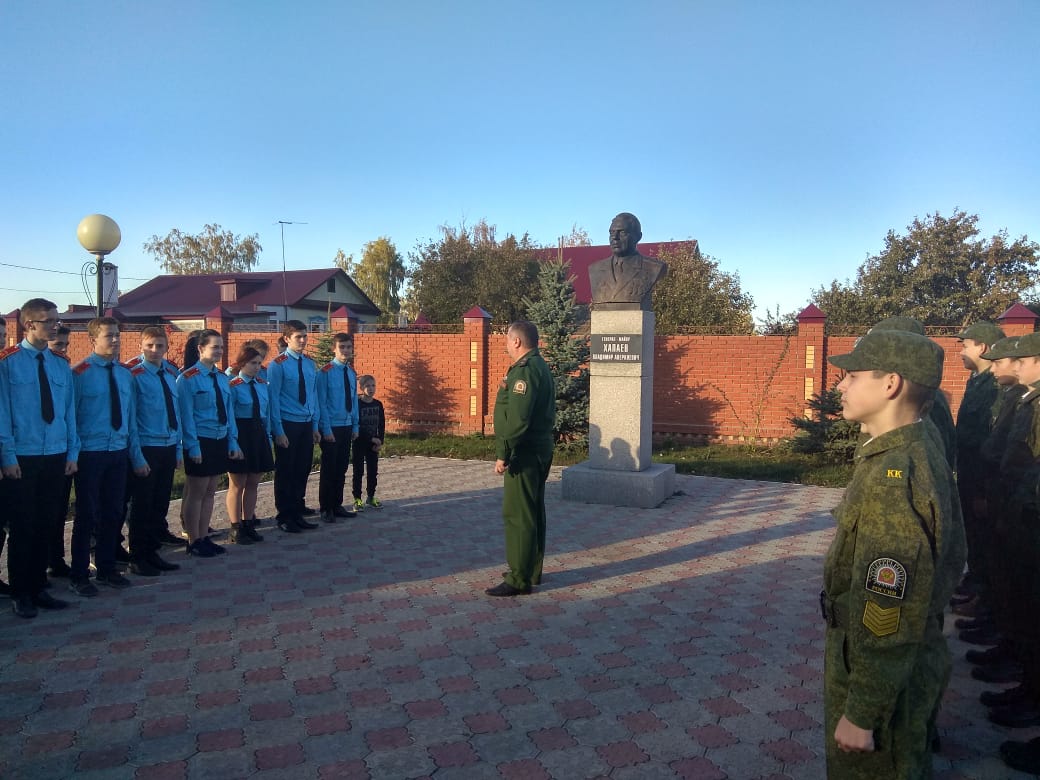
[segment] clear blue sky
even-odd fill
[[[359,257],[364,243],[385,234],[406,254],[445,225],[482,219],[549,245],[577,224],[603,244],[612,215],[627,210],[641,217],[645,241],[696,238],[726,271],[737,272],[759,309],[799,310],[818,285],[851,277],[867,256],[881,250],[887,230],[902,232],[914,217],[960,208],[978,215],[986,237],[1001,229],[1040,241],[1040,3],[1029,0],[916,2],[675,1],[372,2],[68,1],[0,2],[0,89],[5,109],[0,136],[0,264],[0,308],[5,313],[38,293],[65,305],[86,300],[77,274],[88,257],[76,241],[75,226],[87,213],[104,212],[121,224],[124,242],[113,255],[125,291],[160,271],[141,244],[174,228],[196,233],[209,221],[243,235],[257,233],[264,248],[258,270],[278,270],[282,265],[278,219],[309,223],[284,229],[288,268],[328,267],[338,248]],[[31,266],[70,273],[23,271],[9,265]]]

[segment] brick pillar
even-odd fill
[[[234,356],[227,347],[232,324],[234,320],[233,315],[222,307],[218,306],[213,309],[205,315],[205,327],[219,332],[225,345],[223,356],[221,363],[221,368],[226,369],[230,363],[230,358]]]
[[[469,369],[468,393],[464,395],[466,407],[460,410],[460,430],[465,433],[485,433],[484,421],[489,408],[488,352],[491,316],[487,311],[477,305],[463,315],[465,348],[467,352],[465,362]]]
[[[1013,337],[1025,335],[1033,332],[1036,328],[1037,315],[1020,303],[1016,302],[996,319],[998,323],[1004,331],[1007,337]]]
[[[20,315],[20,309],[16,309],[5,315],[4,314],[5,324],[5,348],[19,344],[24,337],[24,330],[22,326]]]
[[[359,320],[344,304],[330,314],[330,329],[332,333],[346,333],[350,335],[356,335],[359,331]]]
[[[803,412],[807,418],[812,415],[807,403],[813,395],[825,389],[826,377],[825,329],[826,315],[816,305],[810,304],[797,316],[798,328],[798,342],[803,352],[803,388],[802,395],[806,405]]]

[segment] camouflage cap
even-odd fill
[[[1011,354],[1017,345],[1019,336],[1000,339],[989,348],[985,354],[986,359],[993,361],[1005,358],[1011,358],[1015,356]]]
[[[960,333],[956,334],[955,338],[962,340],[969,339],[985,344],[990,347],[1005,336],[1001,328],[994,324],[989,322],[975,322],[963,329]]]
[[[1007,354],[1004,356],[1018,358],[1036,356],[1040,356],[1040,332],[1033,332],[1018,338],[1015,344],[1007,350]]]
[[[908,380],[928,388],[938,388],[941,382],[944,355],[942,349],[930,339],[922,335],[899,329],[881,330],[873,329],[857,341],[851,353],[828,357],[829,362],[837,367],[846,371],[876,370],[896,373]]]
[[[895,316],[881,320],[867,332],[880,331],[900,331],[914,333],[924,336],[926,332],[923,324],[919,321],[913,318],[904,316]]]

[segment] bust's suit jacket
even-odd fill
[[[619,275],[615,272],[613,256],[592,263],[589,267],[589,277],[593,304],[606,303],[627,303],[638,304],[640,309],[649,310],[652,289],[657,282],[666,272],[667,264],[657,259],[636,254],[622,258],[624,267]]]

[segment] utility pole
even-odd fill
[[[285,225],[304,224],[309,224],[305,222],[299,222],[280,220],[277,222],[280,226],[281,234],[282,262],[283,272],[282,282],[283,290],[283,322],[288,320],[288,301],[287,294],[286,271],[285,249],[284,230]]]

